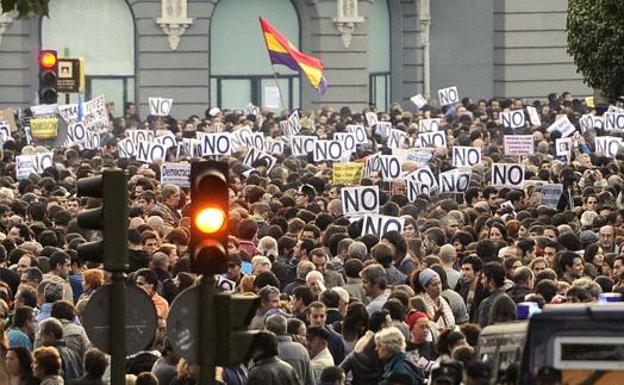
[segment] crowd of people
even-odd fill
[[[288,145],[272,167],[261,159],[252,165],[251,173],[243,163],[244,149],[220,159],[230,164],[230,195],[228,271],[217,279],[220,290],[258,294],[261,303],[249,327],[261,330],[251,346],[247,364],[217,369],[218,380],[223,384],[384,385],[457,384],[514,384],[513,369],[501,375],[475,354],[481,330],[489,325],[517,320],[517,304],[530,301],[539,305],[597,301],[601,293],[622,293],[624,223],[622,155],[611,158],[595,151],[593,137],[605,134],[600,128],[580,131],[579,118],[586,113],[602,114],[608,106],[590,107],[566,93],[530,103],[536,107],[542,124],[511,129],[502,126],[499,115],[503,111],[523,109],[530,102],[519,99],[464,100],[456,105],[439,107],[433,99],[421,109],[408,110],[395,103],[387,113],[371,107],[359,113],[346,108],[300,112],[301,134],[328,138],[352,124],[367,125],[368,141],[351,154],[351,161],[363,161],[375,152],[390,154],[386,139],[366,123],[365,112],[375,112],[379,121],[388,121],[411,137],[417,136],[419,119],[439,117],[449,145],[435,148],[428,165],[435,174],[452,169],[449,147],[470,146],[481,148],[482,162],[472,167],[469,185],[464,192],[419,194],[411,201],[406,197],[406,180],[382,181],[377,170],[361,175],[358,186],[380,186],[380,214],[405,218],[402,231],[362,235],[362,221],[344,216],[340,192],[345,186],[333,183],[331,162],[291,156]],[[54,148],[54,164],[39,173],[16,181],[15,156],[41,151],[16,136],[3,142],[0,176],[0,383],[18,385],[106,384],[109,380],[109,357],[92,345],[81,322],[89,297],[111,278],[101,267],[79,259],[77,246],[101,236],[78,226],[76,216],[81,210],[98,206],[98,200],[76,197],[76,181],[115,166],[127,171],[129,191],[128,283],[144,290],[153,301],[158,317],[158,329],[151,345],[127,357],[127,383],[139,385],[188,385],[197,383],[200,363],[181,359],[165,332],[169,308],[180,292],[198,282],[192,271],[188,251],[190,232],[188,188],[160,183],[160,166],[119,157],[116,144],[132,129],[171,130],[178,140],[195,137],[197,132],[234,131],[246,125],[268,137],[289,143],[278,123],[286,118],[264,110],[248,115],[238,110],[207,109],[206,114],[178,121],[170,117],[139,119],[135,105],[126,106],[125,115],[114,119],[102,135],[102,149]],[[533,135],[535,154],[521,158],[526,170],[522,190],[490,186],[492,162],[518,163],[518,157],[504,156],[503,135]],[[562,133],[546,129],[561,115],[566,115],[577,129],[574,148],[565,156],[556,155],[555,141]],[[556,208],[542,202],[541,183],[563,183],[563,192]],[[556,370],[545,370],[538,380],[547,385],[562,381]],[[414,163],[406,160],[402,170],[414,170]]]

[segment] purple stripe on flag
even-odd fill
[[[269,51],[269,56],[272,64],[280,64],[284,65],[297,72],[301,72],[301,69],[298,64],[289,54],[285,53],[278,53],[273,51]]]
[[[324,95],[328,87],[328,83],[325,77],[322,77],[319,83],[318,92],[322,95]]]

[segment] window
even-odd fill
[[[372,5],[370,15],[368,20],[369,50],[368,60],[369,76],[369,103],[376,105],[377,109],[384,111],[389,108],[391,95],[390,70],[390,22],[388,5],[386,0],[375,0]]]

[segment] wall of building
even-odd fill
[[[28,107],[37,93],[33,79],[38,77],[37,55],[39,43],[39,32],[38,23],[33,19],[14,20],[2,37],[0,44],[0,109],[9,106]]]
[[[592,95],[592,90],[582,83],[582,76],[576,73],[576,68],[571,57],[567,54],[566,32],[566,18],[567,0],[496,0],[494,12],[494,92],[495,96],[513,96],[531,98],[544,98],[551,92],[561,93],[567,91],[576,96]]]

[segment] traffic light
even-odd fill
[[[41,104],[57,104],[58,92],[57,88],[58,84],[58,62],[57,51],[53,50],[40,50],[38,61],[39,63],[39,99]]]
[[[216,350],[218,353],[216,356],[216,364],[222,366],[235,366],[243,363],[247,357],[254,338],[258,331],[247,330],[247,326],[256,313],[256,310],[260,303],[260,297],[240,294],[227,294],[219,293],[215,295],[215,308],[218,309],[216,315]]]
[[[103,171],[103,175],[77,180],[77,195],[103,199],[103,206],[81,212],[77,217],[78,224],[84,229],[103,230],[103,240],[86,243],[78,246],[78,255],[82,260],[103,263],[106,270],[113,271],[125,271],[127,267],[128,213],[127,190],[127,180],[124,171],[117,169],[107,169]]]
[[[210,161],[192,162],[191,169],[191,238],[190,242],[191,268],[194,273],[207,275],[223,273],[227,271],[228,216],[229,210],[228,164],[224,162]]]

